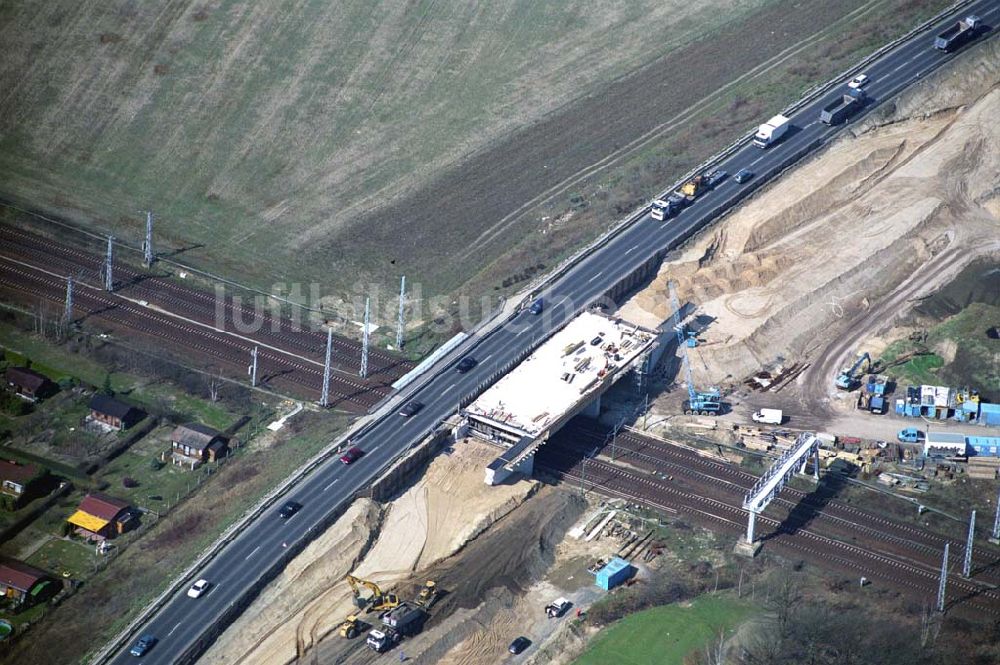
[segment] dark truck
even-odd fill
[[[853,89],[846,93],[836,100],[826,105],[822,110],[820,116],[820,121],[831,126],[845,121],[850,117],[863,108],[866,97],[862,89]]]
[[[971,39],[976,33],[980,25],[980,18],[974,15],[970,15],[954,24],[936,37],[934,43],[934,48],[947,52],[957,48]]]

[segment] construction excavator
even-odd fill
[[[355,604],[360,609],[358,613],[347,616],[338,627],[338,631],[341,637],[352,639],[365,630],[369,625],[361,619],[359,615],[364,613],[388,611],[399,606],[400,602],[395,594],[383,592],[376,583],[349,575],[345,579],[351,587]],[[366,597],[362,597],[362,588],[366,589],[372,594]]]

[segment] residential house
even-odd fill
[[[127,429],[142,420],[146,416],[143,411],[111,396],[101,393],[97,393],[92,398],[89,405],[91,411],[90,419],[112,429],[120,431]]]
[[[11,498],[4,501],[9,504],[9,509],[16,509],[21,504],[28,501],[36,494],[48,472],[46,468],[33,464],[22,464],[15,461],[0,460],[0,495]]]
[[[177,427],[171,434],[171,456],[174,464],[192,469],[207,461],[215,461],[225,455],[227,451],[227,441],[219,431],[199,423],[188,423]]]
[[[29,602],[39,601],[49,597],[58,591],[60,585],[56,583],[48,573],[18,560],[6,557],[0,557],[0,595],[12,601],[14,605],[19,606]]]
[[[93,540],[105,540],[126,532],[138,526],[138,512],[125,501],[100,493],[90,493],[80,503],[78,509],[67,521],[76,528],[76,532],[83,537]]]
[[[34,401],[47,397],[55,392],[56,386],[45,376],[31,369],[22,367],[7,367],[5,374],[5,378],[8,386],[14,390],[16,394],[27,400]]]

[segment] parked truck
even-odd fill
[[[382,614],[381,619],[382,626],[369,632],[366,644],[377,652],[382,653],[390,649],[401,641],[404,636],[411,636],[420,632],[427,615],[424,609],[415,603],[405,601],[397,607]]]
[[[830,125],[838,124],[845,121],[863,108],[866,96],[863,90],[859,89],[852,89],[847,93],[843,94],[836,100],[824,106],[820,114],[820,121],[825,124]]]
[[[774,116],[767,122],[759,126],[758,130],[753,139],[753,144],[758,147],[765,149],[779,140],[787,131],[789,127],[789,118],[779,114]]]
[[[559,618],[571,607],[572,602],[562,596],[544,607],[547,618]]]
[[[974,15],[970,15],[965,18],[952,25],[936,37],[934,43],[934,48],[947,52],[957,48],[974,37],[981,23],[980,18]]]
[[[783,414],[782,410],[778,409],[762,408],[752,414],[752,420],[759,423],[776,425],[780,425],[783,420]]]

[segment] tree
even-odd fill
[[[106,372],[101,391],[102,394],[109,396],[113,396],[114,392],[111,384],[110,373]]]

